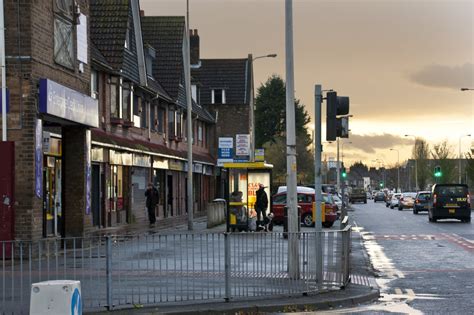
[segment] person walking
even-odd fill
[[[147,189],[145,193],[146,199],[146,205],[148,213],[149,221],[151,225],[155,224],[156,220],[156,216],[155,211],[156,207],[159,202],[159,195],[158,190],[154,187],[153,183],[150,182]]]
[[[265,223],[266,219],[266,212],[268,205],[268,199],[267,195],[265,191],[265,186],[261,183],[259,183],[259,188],[256,192],[256,198],[255,207],[257,214],[257,230],[262,227]]]

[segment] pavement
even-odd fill
[[[315,294],[284,296],[278,296],[256,299],[235,300],[216,302],[184,302],[154,305],[155,306],[138,306],[132,309],[128,308],[118,309],[107,312],[93,312],[87,314],[102,314],[106,313],[123,314],[240,314],[254,314],[326,310],[347,307],[352,307],[379,299],[380,292],[374,277],[374,271],[371,267],[368,256],[363,245],[361,235],[357,232],[352,232],[351,281],[344,289]],[[136,225],[126,230],[128,234],[164,233],[179,230],[186,230],[188,226],[183,224],[166,229],[159,226],[151,227],[147,225]],[[225,224],[207,230],[206,217],[195,219],[194,228],[196,232],[204,231],[219,232],[225,232]],[[332,229],[338,229],[339,221],[335,225]],[[302,227],[302,231],[313,229]]]

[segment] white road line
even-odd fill
[[[394,289],[396,294],[399,295],[403,295],[403,291],[399,288],[396,288]]]

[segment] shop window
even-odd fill
[[[110,89],[110,105],[111,117],[114,118],[120,119],[122,117],[121,113],[121,109],[120,84],[120,78],[118,77],[112,77],[111,76],[109,85]]]
[[[172,140],[174,139],[176,135],[175,124],[175,113],[177,113],[173,110],[169,110],[168,113],[168,136],[170,140]]]
[[[124,206],[123,193],[123,166],[112,165],[110,171],[111,176],[108,187],[109,207],[110,211],[114,211],[112,212],[123,210]]]

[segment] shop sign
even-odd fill
[[[150,156],[146,155],[137,154],[133,154],[133,164],[134,166],[143,167],[151,167],[151,165]]]
[[[113,150],[110,150],[110,154],[109,158],[110,160],[110,164],[121,165],[122,165],[122,157],[121,153]]]
[[[10,96],[9,91],[10,90],[6,89],[6,113],[10,112],[9,111],[9,100]],[[2,102],[2,92],[0,89],[0,112],[1,114],[3,109]]]
[[[195,163],[194,165],[193,172],[195,173],[202,174],[203,172],[203,165],[198,163]]]
[[[91,212],[91,159],[91,132],[90,130],[86,130],[86,215],[89,215]]]
[[[236,155],[239,156],[249,156],[250,154],[250,135],[248,134],[237,134],[236,137]]]
[[[40,112],[81,124],[97,128],[99,125],[98,104],[98,100],[57,83],[48,79],[40,79],[40,85],[39,102]]]
[[[121,153],[122,157],[122,165],[128,166],[132,166],[133,164],[133,154],[131,153]]]
[[[167,159],[162,159],[157,157],[153,157],[153,168],[158,169],[169,169],[169,164]]]
[[[264,153],[264,149],[256,149],[255,152],[255,161],[259,162],[263,162],[265,160]]]
[[[169,163],[169,169],[171,170],[182,171],[184,170],[184,166],[183,162],[175,160],[170,160]]]
[[[42,119],[36,119],[35,134],[35,193],[38,198],[43,198],[43,186],[42,188],[43,180],[43,150],[42,148],[43,140]]]
[[[106,160],[104,154],[104,148],[99,148],[95,147],[91,149],[91,158],[93,162],[106,162]]]

